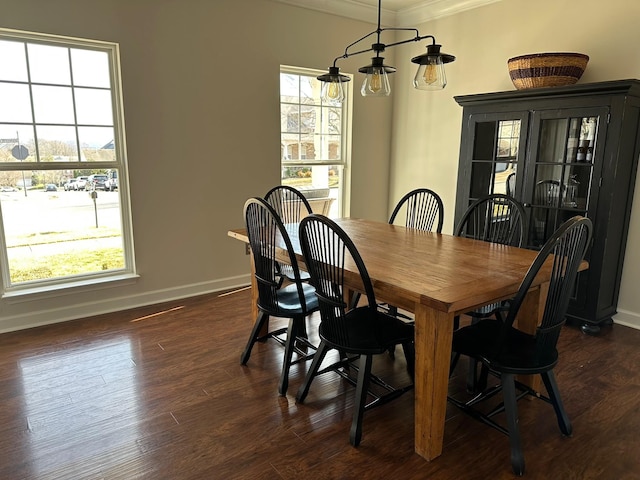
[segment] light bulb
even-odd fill
[[[381,90],[382,86],[381,76],[379,71],[375,70],[372,74],[369,88],[372,92],[377,93]]]
[[[373,67],[367,74],[361,88],[361,94],[364,96],[388,96],[391,91],[387,74],[384,67]]]
[[[420,64],[413,81],[414,87],[423,90],[436,90],[443,89],[446,85],[446,78],[444,69],[444,65],[440,57],[434,56],[430,56],[425,64]]]
[[[323,84],[321,96],[323,101],[328,102],[343,102],[345,98],[344,87],[343,89],[342,82],[327,82]]]
[[[337,82],[331,82],[330,84],[329,82],[328,93],[328,98],[332,99],[333,100],[337,99],[340,94],[340,90],[339,85]]]
[[[434,84],[438,79],[437,66],[435,62],[429,62],[425,69],[423,76],[424,82],[429,85]]]

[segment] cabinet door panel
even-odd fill
[[[530,207],[529,241],[528,246],[532,248],[540,248],[549,237],[563,221],[576,215],[585,215],[595,222],[595,209],[589,208],[594,202],[592,193],[597,189],[592,188],[594,180],[599,182],[603,153],[597,143],[604,143],[609,108],[605,107],[595,107],[540,111],[532,113],[530,140],[531,155],[526,166],[525,206]]]
[[[460,162],[458,195],[455,218],[457,223],[470,203],[482,196],[493,193],[505,193],[519,198],[521,179],[517,172],[523,169],[523,161],[526,149],[526,134],[528,127],[529,111],[522,111],[492,114],[471,114],[463,127]]]

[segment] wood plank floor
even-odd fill
[[[506,437],[449,407],[443,455],[429,463],[413,452],[413,397],[410,393],[365,415],[363,439],[359,449],[348,444],[353,388],[331,373],[315,382],[304,405],[296,404],[294,397],[304,375],[304,364],[293,367],[288,395],[281,398],[276,391],[283,349],[273,341],[257,345],[247,366],[238,365],[251,325],[248,290],[225,296],[215,295],[0,335],[0,479],[356,479],[491,479],[512,478]],[[640,479],[640,331],[614,325],[595,337],[585,336],[576,327],[566,327],[560,340],[561,360],[555,373],[575,430],[572,438],[561,437],[551,407],[542,401],[526,401],[519,404],[528,479]],[[401,352],[394,361],[383,355],[374,366],[393,382],[407,380]],[[462,361],[450,387],[452,393],[462,394],[465,366]]]

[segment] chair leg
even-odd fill
[[[322,340],[315,353],[310,367],[307,373],[303,384],[300,386],[296,396],[296,401],[300,403],[304,402],[309,390],[311,384],[317,373],[326,354],[330,349],[324,341]]]
[[[469,357],[469,364],[468,368],[467,377],[466,388],[468,393],[474,393],[478,390],[477,367],[478,363],[476,359]]]
[[[388,311],[389,309],[389,314],[395,317],[399,316],[398,315],[398,308],[394,306],[390,305],[389,304]],[[394,345],[390,347],[389,346],[388,353],[389,357],[393,359],[395,359],[395,354],[396,346]]]
[[[485,364],[481,364],[481,369],[479,378],[477,380],[476,387],[476,391],[484,391],[487,387],[489,369]]]
[[[515,378],[513,374],[502,373],[501,380],[503,391],[505,412],[507,421],[511,454],[511,462],[514,473],[519,476],[523,475],[525,467],[524,458],[521,448],[521,443],[518,423],[519,423],[518,417],[517,402],[515,383]]]
[[[259,335],[264,325],[269,319],[269,315],[261,311],[260,311],[256,320],[250,336],[244,351],[241,356],[241,364],[245,366],[250,357],[252,349],[255,343],[260,335]]]
[[[291,318],[288,325],[287,336],[285,344],[285,350],[281,374],[278,391],[281,396],[285,396],[288,388],[288,382],[289,372],[291,364],[296,340],[300,331],[300,322],[304,322],[304,317],[299,317],[297,318]]]
[[[414,379],[415,367],[415,347],[413,342],[408,342],[402,344],[407,366],[407,370],[413,382]]]
[[[569,436],[572,434],[572,426],[562,402],[553,371],[549,371],[541,374],[541,375],[557,417],[558,424],[561,431],[564,435]]]
[[[449,376],[450,378],[452,374],[456,367],[460,357],[460,353],[453,351],[451,353],[450,367]]]
[[[364,414],[370,378],[372,363],[372,355],[361,355],[356,390],[356,396],[353,417],[350,432],[350,444],[356,447],[360,444],[362,433],[362,422]]]
[[[358,305],[361,295],[359,292],[353,292],[352,298],[351,299],[349,303],[348,309],[350,310],[354,308]]]

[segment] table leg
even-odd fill
[[[415,309],[415,344],[416,354],[415,377],[415,452],[428,460],[432,460],[442,453],[448,389],[454,315],[434,310],[418,303]]]
[[[514,326],[518,329],[530,334],[535,334],[537,327],[541,324],[549,286],[548,282],[529,290],[519,310]],[[536,391],[540,391],[542,383],[539,375],[518,375],[517,380]]]

